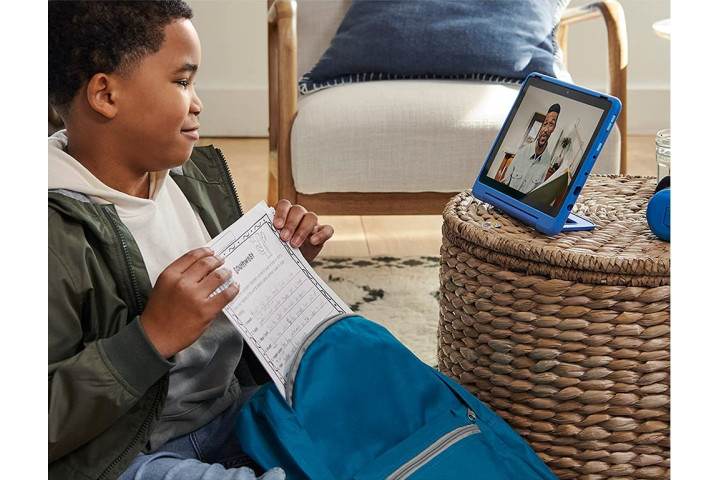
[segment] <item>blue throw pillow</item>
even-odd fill
[[[554,32],[562,12],[570,0],[355,0],[349,8],[330,45],[315,67],[300,80],[299,89],[302,94],[339,84],[374,80],[424,78],[467,79],[487,80],[497,82],[520,83],[529,73],[537,72],[556,77],[561,68]]]

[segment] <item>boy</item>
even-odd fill
[[[253,464],[240,450],[233,434],[233,421],[241,405],[255,390],[259,373],[255,360],[221,310],[240,290],[236,283],[210,299],[209,295],[231,276],[221,260],[203,245],[242,215],[224,159],[211,147],[195,149],[202,106],[192,86],[201,58],[199,38],[191,22],[192,12],[181,0],[154,2],[49,2],[49,100],[65,121],[66,130],[49,138],[49,282],[48,289],[49,473],[51,478],[158,478],[255,479],[253,471],[241,466]],[[330,226],[318,224],[317,216],[283,199],[277,204],[274,222],[282,237],[311,261],[334,232]],[[262,478],[284,479],[283,471],[271,468]]]

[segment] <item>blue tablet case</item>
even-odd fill
[[[474,184],[472,192],[475,197],[492,205],[531,226],[537,230],[548,235],[554,235],[562,231],[590,230],[595,226],[587,220],[571,213],[573,207],[622,107],[620,101],[614,97],[571,84],[537,73],[532,73],[525,79],[516,101],[507,118]],[[499,185],[487,176],[490,163],[496,160],[497,149],[504,138],[530,85],[557,95],[566,95],[576,102],[588,101],[604,111],[598,122],[591,140],[583,153],[583,157],[567,189],[561,204],[553,207],[542,205],[527,199],[528,195],[523,198],[514,198],[513,193],[503,185]]]

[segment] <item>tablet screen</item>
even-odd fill
[[[479,176],[479,181],[553,217],[557,215],[582,165],[590,155],[590,150],[611,107],[609,100],[532,77],[526,82]]]

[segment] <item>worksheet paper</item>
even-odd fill
[[[317,275],[298,250],[280,239],[279,232],[273,225],[274,209],[261,202],[208,244],[217,256],[225,259],[224,267],[232,270],[233,280],[238,282],[240,293],[223,310],[227,317],[239,331],[268,372],[281,393],[285,396],[285,386],[291,364],[303,341],[324,319],[339,314],[353,312]],[[230,284],[229,280],[218,291]]]

